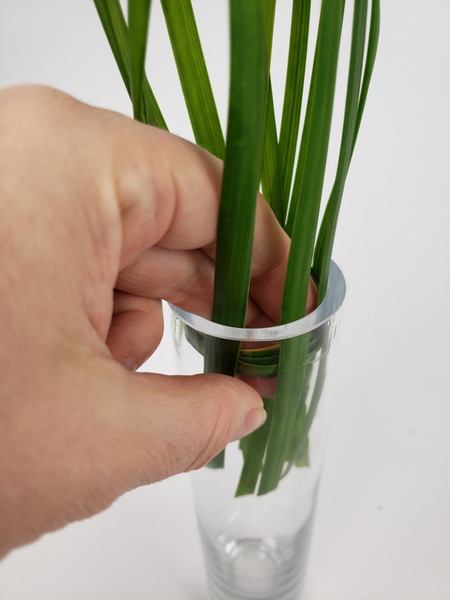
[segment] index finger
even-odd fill
[[[116,175],[119,202],[122,210],[123,236],[121,263],[123,270],[119,278],[117,287],[129,292],[154,297],[152,290],[159,288],[158,296],[163,296],[157,270],[153,270],[151,281],[146,281],[146,270],[142,268],[142,257],[147,250],[155,246],[169,250],[178,250],[183,254],[184,272],[177,268],[177,252],[165,253],[164,278],[169,280],[172,273],[171,288],[185,284],[185,273],[189,271],[189,252],[201,249],[213,262],[215,254],[217,223],[223,163],[201,148],[166,132],[133,122],[133,140],[123,145],[129,151],[126,157],[118,156]],[[279,314],[290,241],[262,196],[258,195],[256,213],[251,274],[251,296],[260,308],[275,322]],[[195,268],[199,264],[198,256],[192,253],[192,270],[189,279],[189,286],[193,286],[196,277]],[[199,282],[204,273],[198,273]],[[212,287],[212,280],[207,284]]]

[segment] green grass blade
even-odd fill
[[[355,143],[358,124],[359,108],[361,104],[360,95],[366,35],[368,0],[355,0],[349,72],[342,138],[336,176],[316,245],[313,267],[314,278],[318,284],[319,292],[318,303],[322,301],[326,295],[331,256],[345,183]],[[366,59],[366,65],[369,69],[373,70],[373,60],[369,65]],[[365,88],[365,97],[368,92]]]
[[[372,0],[371,15],[370,20],[368,46],[365,63],[363,79],[362,83],[357,115],[353,145],[355,145],[361,122],[364,110],[371,79],[375,62],[378,46],[380,30],[380,0]]]
[[[259,0],[230,0],[231,42],[231,67],[230,96],[226,152],[218,224],[213,310],[212,317],[213,321],[231,326],[244,327],[247,308],[257,191],[260,175],[266,77],[264,9]]]
[[[305,122],[304,122],[301,142],[295,177],[291,194],[291,200],[289,204],[286,221],[285,229],[289,236],[292,236],[292,232],[302,183],[305,172],[306,161],[306,157],[308,149],[308,137],[311,131],[311,123],[312,111],[307,109],[305,116]],[[313,91],[316,87],[317,73],[317,69],[313,69],[310,85],[309,93],[310,97],[313,95]]]
[[[209,336],[205,336],[204,343],[204,373],[220,373],[225,375],[234,376],[236,371],[240,347],[240,343],[233,340],[225,340]],[[224,468],[225,450],[223,450],[208,463],[208,467],[217,469],[218,468]]]
[[[190,0],[161,0],[163,10],[183,92],[189,116],[197,144],[205,148],[219,158],[223,159],[225,155],[225,143],[205,61],[192,6]]]
[[[288,63],[279,143],[280,149],[280,160],[282,167],[284,212],[287,212],[292,180],[301,112],[305,73],[309,30],[311,0],[294,0],[292,12],[290,40]]]
[[[266,35],[266,56],[268,73],[269,73],[270,67],[272,47],[274,24],[275,18],[276,4],[276,0],[265,0],[266,5],[265,7],[266,23],[265,27]]]
[[[355,127],[352,150],[353,153],[364,109],[375,61],[378,46],[380,27],[380,4],[379,0],[372,0],[368,45],[367,50],[363,77]],[[319,265],[324,261],[323,257],[324,251],[324,240],[326,236],[333,204],[329,199],[323,218],[317,242],[313,267],[313,275],[317,284],[319,276]],[[332,196],[335,190],[332,190]]]
[[[93,0],[103,27],[126,88],[131,99],[132,94],[129,55],[129,38],[128,27],[125,20],[119,0]],[[140,120],[148,124],[167,130],[167,126],[149,83],[145,76],[143,84],[144,105]]]
[[[143,99],[142,95],[143,83],[145,76],[145,60],[147,44],[148,26],[151,0],[129,0],[128,5],[129,48],[130,62],[131,96],[133,107],[133,113],[136,120],[143,120]]]
[[[275,18],[276,0],[266,0],[266,50],[267,70],[265,119],[263,141],[263,150],[261,172],[261,182],[263,195],[271,207],[281,225],[284,226],[285,215],[284,211],[282,191],[282,181],[281,164],[278,143],[278,137],[270,76],[270,68],[274,23]]]
[[[165,130],[168,130],[168,128],[158,104],[151,88],[146,77],[143,84],[144,104],[144,114],[143,121],[147,124],[152,125]]]
[[[131,98],[131,87],[129,69],[129,46],[127,26],[120,4],[119,0],[93,0],[103,27],[126,88]]]
[[[337,66],[345,0],[323,0],[321,11],[311,84],[302,140],[304,163],[296,175],[296,180],[300,172],[301,179],[297,183],[298,197],[294,199],[295,217],[280,319],[281,324],[304,317],[314,243],[321,199],[332,117]],[[281,343],[279,371],[272,423],[258,494],[265,494],[276,488],[281,476],[286,455],[291,443],[303,382],[308,351],[309,334],[286,340]]]
[[[326,353],[321,356],[317,374],[314,384],[314,388],[309,407],[307,411],[305,420],[301,429],[301,433],[300,438],[295,447],[295,451],[293,451],[282,474],[282,478],[285,477],[303,452],[308,442],[308,437],[317,409],[319,402],[321,398],[325,382],[328,357],[328,353]]]
[[[269,78],[266,106],[264,135],[261,177],[262,191],[265,198],[271,207],[280,224],[284,227],[285,221],[285,209],[283,201],[283,194],[281,164],[276,125],[271,83]]]
[[[298,165],[293,197],[291,202],[294,216],[292,227],[292,240],[286,278],[280,322],[287,323],[303,317],[305,312],[310,273],[326,164],[333,108],[335,85],[344,7],[344,0],[324,0],[322,6],[313,72],[300,154],[304,156],[303,164]]]
[[[231,52],[231,72],[227,140],[218,223],[212,320],[225,325],[244,327],[248,298],[257,189],[259,185],[264,114],[265,92],[267,76],[265,47],[264,8],[258,0],[230,0]],[[204,350],[204,372],[216,372],[234,375],[238,359],[240,344],[233,341],[219,340],[206,335]],[[224,451],[207,464],[212,468],[224,467]]]
[[[305,385],[304,379],[307,375],[305,368],[308,353],[309,335],[307,334],[302,336],[285,340],[281,343],[280,360],[270,433],[267,444],[266,456],[261,474],[261,479],[257,495],[263,495],[275,489],[281,477],[287,452],[290,447],[299,408],[298,400]]]
[[[263,398],[265,408],[267,415],[266,421],[260,428],[241,440],[241,445],[244,457],[244,464],[235,495],[237,497],[254,493],[263,462],[268,436],[270,431],[271,417],[273,409],[273,399],[267,398]]]

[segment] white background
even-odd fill
[[[448,600],[450,596],[450,404],[448,378],[450,319],[449,315],[450,117],[450,2],[446,0],[383,0],[380,47],[372,87],[345,194],[334,257],[346,274],[348,290],[343,319],[338,372],[335,377],[328,444],[304,600]],[[0,566],[0,599],[7,600],[204,600],[208,597],[187,475],[129,493],[102,515],[73,525],[12,553]],[[0,87],[26,82],[45,83],[59,88],[86,102],[131,114],[128,100],[91,0],[0,0]],[[173,64],[156,0],[148,72],[172,132],[191,136],[179,91],[171,74]],[[222,116],[226,115],[226,6],[222,0],[195,1],[208,60],[215,69],[213,83]],[[172,372],[170,340],[166,339],[144,369]],[[289,13],[289,1],[279,0],[282,22]],[[275,81],[283,75],[275,60]],[[283,33],[278,52],[283,55]]]

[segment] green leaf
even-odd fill
[[[161,0],[163,10],[183,92],[188,112],[197,144],[205,148],[217,157],[223,159],[225,155],[225,143],[205,61],[192,6],[190,0]]]
[[[313,394],[304,421],[301,425],[299,439],[293,449],[291,455],[283,472],[281,478],[285,477],[293,465],[300,459],[305,457],[305,450],[307,453],[308,439],[308,435],[314,419],[323,390],[325,382],[328,357],[328,348],[321,354],[318,370],[314,384]]]
[[[266,409],[267,417],[263,425],[241,441],[241,447],[244,457],[244,464],[235,495],[236,497],[254,493],[261,469],[266,448],[267,440],[269,434],[274,400],[269,398],[263,398],[265,411]]]
[[[280,224],[284,227],[285,212],[283,207],[281,164],[278,143],[278,138],[270,75],[270,70],[272,43],[276,4],[276,0],[265,0],[266,5],[265,9],[266,21],[266,49],[267,71],[266,89],[265,118],[263,140],[263,149],[261,171],[261,183],[263,195],[272,209]]]
[[[260,175],[266,77],[264,10],[259,0],[230,0],[231,44],[231,75],[227,141],[218,224],[213,309],[212,320],[226,325],[244,327],[248,297],[257,191]]]
[[[258,491],[258,495],[262,495],[276,489],[282,473],[283,467],[295,428],[296,419],[299,409],[299,401],[301,394],[307,383],[305,379],[309,376],[306,368],[309,342],[309,333],[301,336],[284,340],[281,345],[280,360],[270,433],[268,438],[266,456],[263,467]]]
[[[134,118],[138,120],[143,120],[143,99],[142,94],[143,84],[145,77],[145,58],[147,45],[148,25],[151,0],[129,0],[128,5],[129,46],[130,64],[131,96],[133,107]]]
[[[119,0],[93,0],[112,51],[128,93],[131,99],[131,87],[129,39],[128,27],[125,20]],[[156,126],[167,130],[167,126],[161,112],[148,81],[146,76],[143,83],[144,103],[143,113],[140,120],[148,124]]]
[[[93,0],[103,27],[123,80],[128,93],[131,98],[131,90],[129,70],[129,47],[127,26],[120,4],[119,0]]]
[[[257,190],[259,185],[266,81],[266,65],[264,19],[264,8],[258,0],[230,0],[231,45],[231,74],[227,140],[218,223],[212,320],[229,326],[244,327],[249,289]],[[204,371],[234,375],[237,364],[240,346],[239,342],[220,340],[205,335],[204,356]],[[224,466],[224,452],[222,452],[207,465],[217,469]]]
[[[372,4],[371,30],[369,34],[368,55],[366,62],[366,71],[363,81],[363,88],[361,85],[366,35],[368,0],[355,0],[349,73],[342,139],[336,176],[318,237],[314,258],[313,273],[319,289],[318,303],[322,301],[326,294],[331,257],[337,225],[338,217],[347,175],[354,148],[371,75],[373,68],[379,29],[379,13],[376,8],[377,1]]]
[[[240,347],[240,342],[232,340],[226,340],[205,335],[204,340],[204,373],[219,373],[233,377],[236,371]],[[217,469],[218,468],[224,468],[225,450],[223,450],[208,463],[208,467]]]
[[[292,223],[292,230],[288,229],[292,239],[283,298],[280,323],[287,323],[303,317],[305,312],[312,258],[318,220],[327,157],[333,108],[337,67],[345,0],[324,0],[322,5],[312,78],[297,170],[288,223]]]
[[[282,167],[284,212],[286,215],[290,195],[301,113],[309,33],[310,12],[311,0],[294,0],[292,11],[290,41],[287,71],[279,142],[280,150],[280,159]]]
[[[367,49],[364,72],[358,108],[353,146],[355,145],[363,114],[376,57],[378,46],[380,30],[380,0],[372,0],[368,45]]]
[[[285,219],[285,209],[283,201],[283,193],[281,163],[277,134],[271,83],[269,78],[266,107],[265,122],[261,176],[262,191],[265,198],[271,207],[280,224],[284,229]]]
[[[265,16],[266,46],[267,74],[269,74],[271,59],[272,46],[274,25],[275,18],[276,4],[276,0],[265,0]]]
[[[297,170],[294,191],[298,195],[292,199],[295,217],[293,222],[291,247],[288,263],[280,320],[281,325],[304,317],[313,250],[318,218],[329,142],[340,41],[345,0],[323,0],[310,89],[300,152],[301,163]],[[295,426],[295,418],[298,413],[298,403],[307,373],[305,367],[309,343],[309,333],[297,338],[284,340],[281,345],[279,370],[272,425],[268,440],[266,458],[263,469],[258,494],[264,494],[276,489],[281,476],[287,451],[290,446]]]

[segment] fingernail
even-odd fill
[[[133,372],[137,370],[139,364],[137,360],[131,357],[127,357],[129,358],[124,359],[121,363],[126,369]]]
[[[247,414],[242,425],[235,436],[232,441],[235,441],[242,438],[251,433],[261,426],[265,421],[267,417],[267,414],[263,407],[251,409]]]

